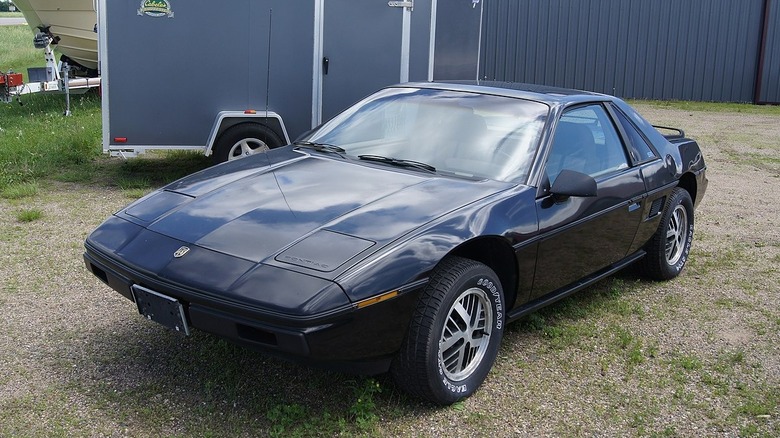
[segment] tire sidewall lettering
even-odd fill
[[[688,233],[685,244],[685,248],[678,262],[672,267],[679,272],[682,270],[686,263],[689,256],[690,251],[693,238],[694,227],[692,223],[688,223]]]
[[[495,329],[501,330],[503,326],[503,305],[501,293],[491,279],[482,277],[477,282],[477,286],[482,287],[488,294],[492,300],[496,316],[495,321]]]
[[[689,218],[687,226],[688,230],[683,253],[678,261],[673,265],[669,265],[671,269],[678,273],[681,272],[685,265],[689,256],[690,251],[693,238],[694,226],[692,212],[692,208],[690,208],[682,198],[675,203],[675,206],[682,206],[685,210]]]
[[[493,309],[495,317],[494,329],[498,331],[502,330],[504,321],[502,292],[497,285],[495,280],[488,277],[481,276],[476,278],[476,282],[472,284],[484,290],[490,299]],[[467,394],[472,391],[470,383],[471,377],[459,382],[454,382],[446,377],[441,359],[438,359],[437,366],[438,378],[444,390],[454,395]]]
[[[445,389],[449,391],[454,394],[462,394],[468,392],[468,385],[464,383],[462,384],[455,384],[452,382],[444,375],[443,366],[440,360],[438,362],[438,370],[441,381]]]

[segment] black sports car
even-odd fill
[[[496,357],[505,324],[564,297],[636,261],[651,278],[670,279],[681,273],[688,257],[694,229],[694,209],[706,190],[705,165],[698,145],[677,129],[664,136],[620,99],[595,93],[512,84],[412,83],[381,89],[290,145],[210,168],[175,182],[140,199],[110,217],[87,238],[85,257],[89,271],[136,304],[141,315],[186,334],[193,327],[288,358],[369,373],[392,372],[403,390],[445,405],[471,395],[485,378]]]

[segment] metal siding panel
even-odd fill
[[[669,31],[666,36],[666,44],[664,52],[664,59],[661,66],[663,74],[661,86],[663,99],[671,99],[675,95],[674,88],[677,78],[678,66],[676,62],[676,55],[678,50],[679,32],[674,31],[680,28],[680,15],[673,10],[673,5],[666,1],[662,14],[668,17]]]
[[[516,59],[521,59],[525,56],[524,54],[525,48],[514,44],[511,40],[505,38],[511,26],[509,22],[502,22],[502,36],[503,38],[501,46],[502,48],[499,60],[503,66],[499,71],[500,74],[514,78],[519,72],[515,69],[517,68]],[[502,16],[511,13],[511,5],[506,5],[506,10]]]
[[[609,49],[611,59],[611,63],[608,63],[608,78],[607,89],[610,94],[616,94],[618,88],[623,82],[618,78],[622,77],[622,72],[625,67],[624,62],[620,54],[620,45],[621,43],[619,22],[620,18],[620,5],[616,5],[610,8],[610,19],[607,27],[608,31]]]
[[[588,58],[586,50],[588,41],[587,38],[580,38],[583,32],[587,30],[586,26],[583,22],[583,20],[577,20],[577,28],[575,32],[574,31],[576,43],[571,45],[573,55],[569,55],[569,59],[572,63],[573,75],[573,83],[575,88],[584,88],[586,83],[586,75],[587,73],[583,67]],[[579,16],[587,16],[590,12],[591,8],[587,7],[579,11]]]
[[[682,70],[680,89],[677,93],[681,96],[682,99],[691,100],[692,90],[696,82],[695,77],[695,69],[697,64],[692,61],[695,51],[691,43],[683,38],[685,42],[684,50],[678,51],[678,65]],[[696,34],[698,31],[698,21],[689,19],[686,25],[690,34]],[[691,3],[685,3],[685,9],[681,12],[687,17],[693,17]]]
[[[486,79],[494,79],[502,77],[507,73],[505,69],[507,64],[505,57],[507,52],[507,43],[505,39],[506,29],[508,22],[500,18],[506,17],[505,12],[501,10],[507,8],[507,4],[502,2],[496,2],[499,8],[495,13],[489,14],[489,20],[485,29],[495,29],[495,31],[490,39],[493,45],[492,50],[486,52],[491,54],[490,62],[484,71],[488,75]],[[486,5],[490,11],[491,2]],[[511,76],[506,80],[514,80]]]
[[[559,22],[550,20],[551,11],[553,2],[549,2],[546,8],[540,8],[540,15],[539,22],[547,24],[542,27],[544,31],[539,33],[545,37],[537,42],[537,49],[541,57],[539,65],[535,72],[534,82],[539,83],[546,83],[553,84],[550,80],[550,69],[548,65],[549,53],[555,50],[555,41],[554,34]]]
[[[762,4],[757,4],[751,10],[749,14],[742,14],[740,22],[738,25],[739,31],[739,38],[743,42],[743,46],[738,49],[742,54],[741,58],[737,61],[737,65],[744,65],[744,71],[736,70],[736,75],[735,79],[739,87],[739,95],[742,101],[752,102],[755,97],[758,77],[758,63],[760,52],[761,37],[759,29],[762,22]]]
[[[637,55],[635,67],[636,71],[632,91],[628,91],[624,96],[639,97],[649,97],[650,93],[647,89],[647,81],[645,80],[647,76],[647,58],[648,36],[650,32],[650,21],[649,12],[650,4],[646,2],[641,2],[638,6],[634,6],[635,10],[638,8],[638,13],[631,14],[636,17],[636,25],[635,38],[632,44]]]
[[[704,95],[704,99],[708,101],[713,100],[715,95],[722,95],[727,98],[723,92],[725,74],[724,76],[727,44],[724,40],[728,34],[728,29],[727,16],[717,12],[721,10],[728,10],[728,6],[723,8],[722,0],[719,5],[712,10],[712,21],[717,24],[711,27],[711,31],[715,44],[711,46],[713,53],[713,59],[712,64],[714,73],[712,87],[709,93]]]
[[[498,61],[504,66],[498,71],[502,74],[510,75],[510,77],[514,77],[518,72],[514,70],[516,65],[514,58],[519,58],[523,56],[523,49],[525,48],[514,46],[511,41],[506,39],[506,35],[510,27],[510,22],[502,23],[502,37],[504,38],[501,45],[502,49]],[[506,9],[505,14],[511,13],[510,12],[511,5],[506,5]]]
[[[666,59],[665,72],[668,79],[664,82],[665,88],[665,93],[671,97],[681,95],[683,82],[682,79],[684,72],[684,60],[680,59],[680,53],[685,53],[684,41],[680,31],[669,34],[669,45],[670,51]],[[671,4],[668,10],[670,17],[670,25],[672,29],[682,29],[682,17],[680,13],[685,7],[678,2],[677,6],[679,10],[675,11]]]
[[[737,3],[731,2],[729,5],[730,12],[729,16],[723,17],[726,32],[722,32],[725,36],[726,40],[724,44],[726,49],[725,53],[726,59],[722,62],[723,68],[723,88],[720,93],[728,100],[739,100],[739,85],[736,80],[738,75],[735,73],[735,69],[744,68],[740,63],[736,62],[740,57],[740,52],[739,48],[742,43],[738,37],[739,30],[738,21],[741,9]],[[733,62],[727,62],[730,58]]]
[[[707,83],[710,87],[705,87],[701,99],[707,101],[713,100],[713,96],[720,93],[722,85],[722,76],[723,66],[719,64],[722,62],[721,53],[722,34],[720,25],[718,23],[720,15],[718,12],[720,4],[709,9],[709,21],[707,31],[709,37],[707,41],[711,42],[707,45],[707,57],[709,76]]]
[[[528,47],[524,45],[518,45],[509,40],[504,46],[504,51],[503,56],[507,59],[513,62],[507,62],[504,72],[514,77],[519,74],[522,78],[526,73],[523,69],[527,68],[525,64],[518,70],[517,60],[527,58],[526,54]],[[510,4],[507,8],[506,14],[512,14],[512,5]],[[511,26],[507,23],[504,32],[505,34]]]
[[[596,55],[594,58],[596,68],[595,72],[597,80],[596,79],[594,90],[600,92],[608,92],[609,86],[609,81],[608,76],[609,66],[612,62],[609,38],[609,27],[604,25],[604,21],[609,19],[610,10],[607,8],[599,8],[601,11],[597,16],[596,26],[598,30],[597,35]]]
[[[598,11],[596,7],[589,7],[586,16],[586,23],[584,31],[580,38],[585,41],[584,59],[582,63],[583,81],[582,88],[586,89],[593,88],[596,76],[596,56],[595,52],[597,39],[598,25],[597,27]]]
[[[628,78],[626,72],[632,67],[628,61],[629,52],[628,47],[629,30],[628,29],[630,15],[629,12],[629,4],[625,2],[621,2],[618,11],[618,18],[614,24],[618,35],[616,41],[617,45],[615,71],[615,93],[624,95],[628,84]]]
[[[623,28],[624,36],[624,46],[625,54],[624,63],[625,67],[623,71],[623,87],[620,93],[622,95],[628,94],[634,89],[635,85],[634,79],[638,73],[637,64],[637,51],[634,46],[633,50],[628,40],[634,35],[637,30],[638,22],[638,17],[630,13],[630,3],[621,3],[621,24]]]
[[[762,0],[711,0],[705,1],[685,0],[492,0],[486,3],[487,20],[484,71],[495,79],[531,82],[615,93],[625,97],[700,100],[752,101],[759,37]],[[776,89],[780,58],[776,53],[780,47],[780,36],[775,29],[768,49],[764,89]],[[778,9],[775,4],[772,17],[777,22]]]
[[[580,88],[580,84],[584,82],[582,78],[582,66],[583,59],[580,46],[581,42],[579,37],[582,31],[582,20],[578,18],[570,21],[567,35],[566,58],[566,67],[567,83],[572,84],[573,87]],[[583,7],[576,8],[572,13],[576,18],[588,13],[589,9],[588,4]]]
[[[553,60],[554,64],[552,66],[553,84],[559,86],[566,83],[566,63],[567,48],[569,44],[568,38],[569,18],[568,13],[570,9],[563,6],[560,1],[557,4],[558,14],[560,18],[556,27],[555,38],[556,42],[553,54]]]
[[[497,52],[496,43],[497,45],[498,35],[495,29],[497,26],[496,14],[495,10],[488,5],[485,10],[480,66],[483,79],[493,79],[495,70],[495,55]]]
[[[517,44],[521,41],[520,34],[523,29],[516,26],[508,26],[506,34],[506,43],[507,63],[505,72],[513,74],[521,67],[518,61],[524,58],[523,51]],[[516,10],[518,6],[516,3],[508,4],[508,14],[517,14]]]
[[[514,80],[518,74],[523,75],[520,69],[524,67],[519,61],[527,57],[525,53],[527,49],[519,43],[524,40],[519,37],[521,27],[516,27],[517,31],[514,38],[508,36],[512,30],[513,26],[509,26],[507,22],[503,27],[503,34],[504,38],[501,45],[501,54],[506,60],[500,73],[505,76]],[[501,13],[500,17],[513,16],[517,16],[517,6],[511,3],[504,5],[505,10]]]
[[[695,39],[697,43],[697,51],[695,61],[699,67],[697,76],[699,81],[695,90],[694,100],[703,100],[705,87],[712,83],[712,78],[707,76],[712,70],[712,66],[708,65],[707,58],[709,42],[711,36],[707,33],[709,28],[708,24],[709,20],[709,3],[705,2],[702,6],[698,19],[699,29],[699,38]]]
[[[759,101],[767,103],[780,103],[780,1],[774,0],[770,0],[770,4],[768,16],[768,27],[766,37],[766,43],[764,55],[764,68],[762,73],[762,77]]]
[[[596,79],[593,85],[593,90],[601,92],[605,92],[605,81],[606,65],[608,61],[608,54],[606,41],[608,36],[607,31],[607,26],[603,25],[603,12],[595,18],[596,22],[595,28],[597,29],[597,34],[595,47],[595,55],[592,59],[595,66],[594,74]]]
[[[652,72],[652,95],[664,99],[662,87],[664,79],[663,75],[659,71],[664,66],[663,51],[669,31],[669,24],[668,20],[662,19],[661,2],[654,2],[652,6],[651,18],[657,23],[658,28],[652,40],[655,44],[652,48],[653,57]]]

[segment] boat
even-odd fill
[[[94,0],[14,0],[17,9],[22,12],[29,26],[35,33],[46,32],[56,41],[55,50],[61,53],[71,66],[80,66],[97,74],[98,66],[97,27],[97,15]]]

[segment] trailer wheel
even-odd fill
[[[219,138],[216,142],[213,151],[212,158],[215,164],[242,158],[257,153],[262,153],[282,145],[282,141],[276,133],[265,125],[254,123],[242,123],[226,130]]]

